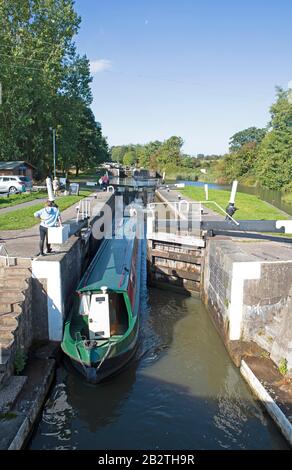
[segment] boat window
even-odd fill
[[[129,326],[128,315],[127,307],[126,306],[124,296],[123,294],[111,293],[109,297],[109,301],[110,323],[110,327],[111,335],[121,335],[125,334]]]
[[[87,315],[89,314],[90,304],[90,295],[82,295],[80,302],[79,310],[79,314],[82,315]]]

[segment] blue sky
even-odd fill
[[[228,149],[229,137],[236,132],[250,126],[264,127],[269,119],[269,108],[274,99],[276,84],[286,88],[292,77],[292,31],[291,27],[292,3],[288,0],[237,0],[76,0],[75,6],[82,19],[80,30],[76,40],[79,52],[86,55],[91,60],[94,77],[92,88],[94,99],[92,107],[97,120],[101,122],[110,145],[133,143],[145,143],[151,140],[163,140],[174,134],[184,138],[184,151],[193,155],[200,153],[225,153]]]

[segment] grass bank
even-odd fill
[[[236,201],[235,206],[239,209],[235,214],[234,218],[241,220],[266,220],[287,219],[290,217],[279,210],[256,196],[238,192],[236,196]],[[214,201],[224,209],[227,207],[229,200],[230,192],[228,191],[209,189],[209,201]],[[205,201],[205,193],[203,187],[188,187],[179,191],[184,195],[196,201]],[[218,213],[223,215],[221,211],[214,205],[208,203],[208,207]]]
[[[25,229],[30,228],[39,223],[39,219],[34,218],[34,213],[38,210],[44,207],[44,203],[40,203],[35,205],[16,210],[10,213],[0,215],[0,230],[12,230]],[[59,208],[61,212],[75,204],[81,199],[89,195],[93,191],[81,191],[80,196],[63,196],[57,199],[57,203]]]
[[[6,208],[7,207],[11,207],[22,203],[44,198],[47,196],[47,192],[33,192],[31,193],[26,193],[11,195],[7,197],[0,196],[0,209]]]

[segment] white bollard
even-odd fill
[[[147,212],[147,237],[149,238],[153,232],[154,218],[154,214],[153,210]]]
[[[238,182],[236,179],[235,181],[233,181],[231,193],[229,203],[233,204],[235,203],[235,199],[237,190]]]
[[[208,184],[204,184],[205,194],[205,200],[208,201]]]
[[[47,177],[46,179],[46,183],[48,195],[48,200],[52,201],[56,200],[55,199],[52,186],[51,178]]]

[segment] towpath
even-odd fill
[[[39,222],[36,225],[28,229],[23,230],[0,230],[0,246],[3,244],[9,256],[14,257],[34,258],[39,252]],[[79,203],[76,203],[62,212],[62,217],[63,223],[73,223],[76,218],[76,207]],[[93,193],[90,197],[92,198],[96,196],[98,202],[99,202],[106,197],[106,193]],[[41,200],[30,201],[37,205]],[[4,250],[2,250],[1,255],[4,255]]]
[[[41,199],[36,199],[18,204],[14,205],[10,207],[0,208],[0,215],[7,213],[9,213],[23,208],[33,206],[40,203],[44,203],[47,199],[48,198],[39,198]]]

